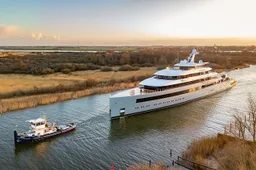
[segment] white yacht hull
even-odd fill
[[[222,92],[231,88],[236,84],[230,80],[228,81],[223,82],[191,92],[171,97],[142,102],[136,102],[137,100],[142,98],[145,99],[145,98],[169,94],[174,92],[174,90],[168,90],[149,93],[139,95],[135,95],[115,97],[111,97],[110,100],[110,115],[111,119],[116,119],[125,116],[135,115],[137,114],[149,112],[156,110],[164,109],[170,107],[172,107],[183,104],[209,96],[218,93]],[[182,88],[177,88],[177,90],[182,90]],[[132,90],[138,90],[140,89],[136,88]]]

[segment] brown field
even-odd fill
[[[137,82],[133,82],[135,83],[121,83],[113,86],[99,87],[82,90],[73,92],[68,92],[49,94],[45,94],[35,95],[20,97],[15,97],[8,99],[1,99],[0,102],[0,114],[10,111],[13,111],[28,108],[34,107],[40,105],[44,105],[63,101],[73,99],[79,98],[96,94],[102,94],[120,90],[123,90],[128,88],[132,88],[138,85]]]
[[[82,71],[74,72],[70,74],[66,74],[58,73],[48,75],[40,76],[27,75],[15,74],[1,74],[0,77],[1,84],[0,85],[0,96],[8,96],[0,98],[0,113],[34,107],[38,105],[43,105],[67,100],[72,99],[83,97],[95,94],[102,94],[134,87],[138,85],[138,80],[133,81],[131,78],[135,77],[152,75],[156,70],[155,66],[148,68],[143,68],[139,70],[135,71],[115,72],[102,72],[98,70],[92,71]],[[91,86],[90,87],[86,86],[86,81],[91,81],[92,79],[95,85]],[[111,84],[102,85],[102,82],[110,82],[115,80],[115,82]],[[62,87],[62,91],[57,91],[59,86]]]
[[[20,90],[26,91],[31,90],[33,90],[35,86],[40,89],[41,88],[43,88],[57,86],[60,84],[64,85],[73,84],[77,83],[78,82],[90,79],[94,79],[100,81],[107,81],[111,79],[117,79],[124,78],[122,79],[128,78],[132,76],[146,75],[147,74],[152,75],[156,71],[156,67],[150,67],[146,68],[141,68],[140,70],[136,71],[127,71],[119,72],[121,71],[115,72],[114,71],[108,72],[102,72],[99,70],[95,70],[81,71],[73,72],[70,74],[55,73],[53,74],[41,76],[28,75],[24,74],[0,74],[0,94],[3,94],[12,92]]]

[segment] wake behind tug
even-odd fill
[[[74,123],[69,123],[62,125],[56,125],[55,123],[51,123],[47,122],[45,118],[40,118],[33,120],[29,120],[30,124],[30,130],[26,132],[18,133],[15,129],[14,134],[14,140],[15,144],[29,143],[38,142],[55,136],[70,132],[74,130],[75,130],[76,126]]]

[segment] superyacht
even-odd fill
[[[231,88],[236,85],[236,81],[229,77],[225,74],[219,74],[215,72],[209,67],[209,63],[201,60],[197,63],[195,61],[195,56],[200,53],[195,49],[193,49],[187,60],[181,60],[179,63],[175,64],[173,68],[168,68],[156,72],[153,77],[144,80],[140,82],[140,86],[135,88],[119,92],[115,94],[110,97],[110,115],[111,119],[115,119],[126,116],[134,115],[175,106],[183,104],[208,96],[227,90]]]

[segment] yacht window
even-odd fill
[[[201,82],[208,80],[214,79],[216,78],[212,78],[208,77],[207,78],[196,80],[188,82],[178,84],[167,86],[164,88],[159,88],[147,86],[145,86],[143,87],[147,90],[151,90],[156,91],[165,90],[173,88],[181,87],[187,85],[189,85]]]
[[[170,97],[181,95],[187,93],[189,93],[189,90],[183,90],[185,91],[176,92],[168,94],[151,97],[138,99],[137,98],[136,103],[137,103],[149,101],[153,100],[157,100]],[[162,104],[163,103],[158,103],[158,105]],[[177,100],[178,99],[174,100],[177,101]]]
[[[158,75],[154,77],[160,79],[173,80],[182,79],[191,77],[207,74],[211,72],[207,71],[206,72],[202,72],[190,74],[181,76],[168,76]]]

